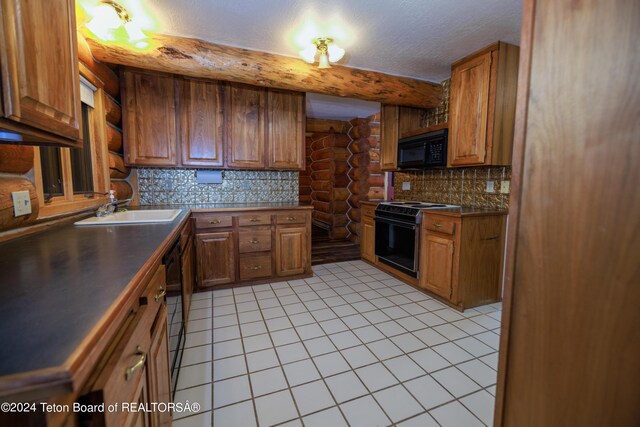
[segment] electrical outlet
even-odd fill
[[[32,214],[30,196],[28,191],[19,191],[15,192],[12,192],[12,196],[14,208],[14,215],[15,217]]]
[[[494,193],[495,191],[495,181],[491,180],[487,180],[486,183],[486,192],[489,193]]]
[[[411,188],[411,182],[402,182],[402,189],[403,191],[410,190]]]
[[[503,194],[509,194],[510,192],[510,181],[508,180],[504,180],[501,182],[500,191]]]

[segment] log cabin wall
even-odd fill
[[[416,171],[394,172],[394,192],[396,200],[414,200],[453,204],[472,207],[509,209],[509,194],[500,194],[500,181],[511,179],[511,167],[503,167],[473,167]],[[443,90],[443,101],[441,106],[428,110],[421,118],[420,128],[446,123],[449,117],[449,92],[450,80],[448,79],[441,83]],[[486,193],[486,180],[495,180],[495,193]],[[402,182],[410,182],[410,190],[402,190]]]
[[[359,242],[361,214],[360,209],[360,202],[364,201],[384,198],[384,176],[380,169],[379,143],[380,131],[380,113],[366,118],[356,118],[351,121],[352,127],[349,132],[352,139],[349,148],[351,155],[349,162],[351,167],[349,174],[351,181],[349,188],[350,192],[348,217],[349,221],[348,228],[349,234],[348,238],[354,242]]]
[[[349,172],[350,166],[348,161],[351,155],[348,149],[351,139],[346,132],[349,127],[348,123],[338,121],[339,125],[331,124],[325,130],[320,126],[320,122],[313,119],[307,119],[307,129],[317,131],[308,133],[306,138],[307,148],[307,159],[306,170],[301,173],[300,197],[308,197],[314,207],[313,214],[314,224],[328,230],[330,239],[345,239],[349,233],[346,227],[349,221],[347,214],[349,207],[347,200],[350,195],[348,188],[350,183]]]
[[[132,182],[137,178],[131,173],[131,169],[124,164],[122,121],[122,113],[120,101],[120,84],[117,69],[113,69],[94,58],[84,36],[78,31],[78,52],[80,63],[90,72],[104,84],[105,98],[104,102],[105,108],[106,132],[108,144],[108,158],[111,186],[111,190],[116,191],[116,197],[120,200],[131,199],[134,195]]]
[[[70,211],[63,214],[49,217],[39,218],[40,206],[35,185],[34,156],[37,147],[29,146],[1,144],[0,149],[0,242],[21,235],[28,234],[70,219],[75,220],[75,216],[88,214],[86,208]],[[116,72],[104,64],[94,59],[82,35],[78,33],[78,52],[81,74],[91,74],[103,84],[105,112],[104,122],[109,151],[108,155],[111,189],[115,190],[119,199],[126,199],[133,197],[133,189],[129,181],[131,169],[124,166],[122,148],[121,112],[119,100],[120,96],[120,85]],[[31,200],[32,214],[14,218],[12,195],[13,191],[29,191]]]

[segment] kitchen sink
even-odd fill
[[[180,214],[181,210],[177,209],[165,209],[161,210],[131,210],[116,212],[110,215],[102,217],[92,217],[74,223],[74,225],[81,226],[111,225],[130,224],[162,223],[171,222]]]

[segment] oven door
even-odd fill
[[[375,253],[379,261],[413,277],[417,277],[418,267],[418,226],[414,223],[409,223],[388,218],[375,217]]]

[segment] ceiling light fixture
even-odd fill
[[[345,50],[336,45],[331,38],[324,37],[320,37],[312,40],[311,44],[310,44],[301,51],[299,53],[304,60],[309,63],[314,63],[318,56],[318,67],[321,69],[331,68],[330,64],[339,61],[345,55]]]
[[[122,27],[124,27],[129,42],[139,42],[147,37],[136,23],[133,22],[128,12],[123,6],[112,0],[101,0],[99,5],[93,11],[93,18],[85,25],[91,32],[103,41],[113,41],[119,38],[115,33]]]

